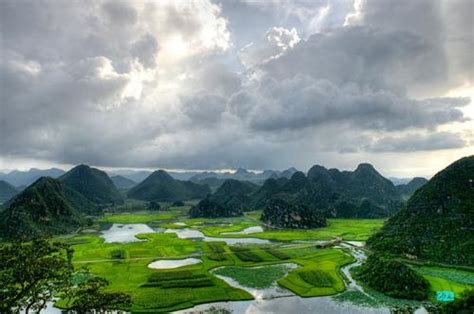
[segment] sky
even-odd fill
[[[1,0],[0,8],[0,169],[63,167],[82,163],[105,168],[224,169],[243,167],[257,170],[295,168],[306,170],[315,164],[353,170],[359,163],[370,162],[385,175],[403,177],[432,175],[457,159],[474,154],[474,1],[468,0],[256,0],[101,1],[95,0]]]

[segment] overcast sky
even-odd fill
[[[352,170],[359,162],[371,162],[385,175],[398,176],[431,175],[459,157],[474,154],[474,51],[473,0],[354,0],[242,1],[208,0],[132,1],[0,0],[1,61],[0,65],[0,169],[61,166],[83,163],[101,167],[170,168],[181,169],[214,169],[244,167],[252,169],[281,169],[293,166],[305,171],[313,164]]]

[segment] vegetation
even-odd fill
[[[401,195],[392,182],[381,175],[369,164],[362,164],[354,171],[340,171],[336,169],[327,169],[321,166],[315,166],[310,169],[307,176],[301,172],[294,173],[289,180],[285,178],[268,179],[260,189],[252,195],[252,208],[263,208],[271,199],[276,198],[284,199],[291,204],[300,204],[323,211],[327,217],[354,218],[379,218],[386,217],[401,208],[403,204]]]
[[[298,275],[301,279],[310,284],[317,287],[332,287],[333,283],[332,281],[332,277],[327,274],[326,272],[319,270],[311,270],[307,271],[303,271],[298,273]]]
[[[268,265],[270,266],[250,267],[237,267],[233,266],[223,267],[217,269],[213,271],[213,273],[219,275],[231,278],[235,280],[241,285],[246,287],[262,289],[263,288],[267,288],[275,284],[276,281],[281,278],[284,277],[287,272],[288,268],[286,265]]]
[[[368,240],[368,244],[373,250],[400,254],[443,263],[474,266],[474,155],[459,160],[437,174],[410,198],[405,209],[390,218],[382,229]]]
[[[300,296],[307,297],[332,295],[345,291],[345,285],[339,272],[339,268],[346,264],[353,262],[354,259],[338,249],[331,248],[327,249],[301,248],[294,249],[296,250],[287,251],[300,266],[299,268],[293,270],[284,278],[277,282],[282,286],[290,290]],[[332,286],[316,286],[311,283],[304,280],[300,274],[311,271],[321,271],[331,278]]]
[[[418,300],[424,300],[428,298],[428,291],[429,285],[428,281],[402,262],[394,260],[387,256],[381,256],[374,254],[368,257],[365,263],[361,266],[357,272],[357,277],[370,287],[391,297]]]
[[[107,215],[102,217],[98,219],[98,221],[105,222],[125,224],[140,223],[147,223],[175,218],[182,213],[180,210],[167,210],[169,211],[151,212],[142,212],[130,214],[131,213],[126,213]]]
[[[188,181],[183,181],[177,180],[172,177],[164,170],[159,170],[154,172],[147,178],[136,186],[129,190],[128,197],[142,200],[153,201],[160,201],[171,202],[181,200],[201,199],[211,193],[210,188],[206,185],[202,185]]]
[[[0,245],[0,281],[2,285],[0,292],[0,313],[17,312],[23,310],[27,313],[30,311],[39,312],[46,307],[46,303],[52,301],[53,297],[60,296],[66,300],[66,308],[81,313],[93,310],[104,310],[127,309],[131,303],[131,297],[125,293],[112,293],[102,291],[108,284],[107,280],[88,274],[81,274],[82,281],[75,277],[72,262],[73,250],[66,244],[41,240],[36,240],[31,242],[4,243]]]
[[[254,263],[263,261],[262,260],[262,258],[253,250],[251,248],[238,246],[231,246],[230,248],[231,250],[241,261],[246,262],[254,262]]]
[[[293,228],[306,229],[326,226],[326,220],[322,214],[322,213],[312,209],[304,205],[293,205],[281,199],[271,199],[263,211],[261,219],[263,222],[269,225],[280,228]]]
[[[201,272],[189,271],[167,271],[165,272],[157,272],[150,275],[146,283],[141,286],[144,287],[149,287],[172,288],[190,288],[207,287],[214,286],[214,283],[208,276]]]
[[[47,236],[53,234],[67,233],[86,223],[85,220],[72,206],[68,200],[64,192],[63,185],[55,179],[43,177],[39,179],[9,202],[7,209],[0,213],[0,236],[7,239],[32,239]]]
[[[153,211],[161,210],[160,209],[161,207],[159,203],[154,201],[150,201],[147,206],[147,209]]]
[[[203,217],[211,218],[224,217],[231,217],[244,215],[243,214],[242,208],[229,206],[229,207],[224,206],[215,201],[210,198],[212,197],[207,197],[201,201],[189,211],[189,215],[194,218]]]
[[[259,187],[255,184],[245,181],[240,181],[233,179],[228,179],[219,187],[215,193],[210,196],[210,199],[221,205],[229,211],[247,211],[251,209],[251,194],[255,192]]]
[[[103,312],[111,310],[124,309],[130,308],[132,301],[130,295],[120,292],[107,292],[103,289],[108,286],[109,282],[103,278],[93,277],[81,283],[78,286],[73,288],[70,294],[71,303],[67,308],[68,310],[72,310],[78,313],[85,313],[93,311],[98,312]]]
[[[66,246],[55,243],[55,245],[43,240],[38,241],[21,243],[4,243],[0,245],[0,281],[2,284],[0,291],[0,312],[6,313],[13,309],[29,311],[38,311],[44,308],[46,303],[52,300],[54,294],[68,286],[72,271],[71,261],[72,251]]]
[[[272,247],[266,247],[262,249],[266,250],[264,251],[266,252],[277,258],[281,260],[287,260],[291,258],[290,256],[282,251]]]
[[[455,299],[455,301],[444,304],[441,308],[441,313],[452,314],[469,314],[474,313],[474,291],[472,288],[471,290],[467,290],[461,294],[460,298]]]

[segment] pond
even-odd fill
[[[145,224],[113,224],[110,228],[101,232],[100,236],[104,239],[106,243],[119,242],[133,242],[144,241],[137,238],[136,235],[144,233],[155,233],[163,230],[156,229],[156,230]]]
[[[225,232],[220,234],[225,235],[230,235],[247,234],[263,232],[264,231],[262,227],[260,226],[252,226],[238,232]]]
[[[176,233],[179,238],[184,239],[201,239],[207,242],[216,241],[220,241],[225,242],[229,245],[240,244],[267,244],[271,242],[265,239],[251,238],[231,238],[209,237],[204,235],[201,231],[185,228],[182,229],[166,229],[164,233]]]
[[[169,260],[161,260],[155,261],[149,264],[148,267],[154,269],[170,269],[191,265],[198,264],[202,262],[200,259],[194,258],[185,258],[187,259]]]
[[[281,279],[287,275],[289,271],[298,267],[298,265],[294,263],[283,263],[281,264],[252,267],[243,267],[227,266],[219,267],[211,271],[214,275],[227,282],[230,286],[248,291],[255,299],[270,299],[285,296],[292,296],[295,294],[290,291],[281,287],[277,284],[277,280]],[[277,270],[264,275],[268,278],[257,278],[261,274],[254,273],[260,271],[270,270],[272,269]],[[267,281],[267,283],[260,286],[251,281],[249,283],[249,278],[245,278],[245,276],[253,276],[260,283]],[[233,269],[233,271],[228,274],[224,271],[228,269]],[[239,271],[243,273],[239,275]]]

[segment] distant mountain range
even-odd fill
[[[151,201],[180,201],[194,199],[201,199],[212,192],[208,186],[186,181],[176,180],[165,171],[163,170],[159,170],[154,172],[143,181],[129,190],[127,194],[129,198]]]
[[[31,170],[25,171],[14,170],[6,174],[0,173],[0,179],[7,182],[16,187],[23,186],[27,186],[29,185],[41,177],[47,177],[58,178],[66,172],[62,170],[55,168],[48,169],[44,170],[33,168]]]
[[[251,182],[232,179],[227,179],[217,190],[214,194],[208,196],[191,209],[190,213],[191,217],[225,217],[238,216],[243,214],[243,212],[251,209],[252,197],[253,193],[259,189],[259,186]]]
[[[110,178],[116,187],[117,188],[120,190],[127,190],[138,184],[136,182],[130,179],[120,175],[114,175],[116,176],[111,176]]]
[[[336,169],[330,169],[317,165],[313,166],[306,175],[301,172],[297,172],[289,179],[268,179],[254,197],[253,207],[263,208],[268,201],[273,198],[281,198],[290,203],[305,205],[317,210],[323,211],[327,217],[341,217],[374,218],[387,217],[402,207],[403,203],[399,192],[392,182],[379,174],[371,164],[360,164],[355,171],[340,171]]]
[[[405,255],[409,257],[435,261],[444,263],[474,266],[474,156],[468,156],[457,161],[438,173],[430,180],[415,192],[408,201],[406,207],[389,219],[381,230],[369,239],[367,243],[373,250]]]
[[[370,164],[360,164],[355,171],[340,171],[336,169],[330,169],[317,165],[312,167],[306,175],[302,172],[296,171],[289,179],[285,177],[269,178],[260,186],[247,181],[227,180],[211,195],[206,198],[205,202],[199,204],[192,209],[192,214],[199,217],[206,216],[206,210],[215,217],[229,215],[233,216],[240,215],[247,210],[267,208],[267,205],[275,199],[282,200],[289,204],[289,212],[293,209],[302,210],[308,209],[322,213],[326,217],[351,218],[377,218],[388,217],[403,207],[405,201],[414,191],[425,183],[425,179],[417,178],[404,185],[395,186],[391,181],[385,178]],[[222,214],[216,213],[218,208],[222,208]],[[269,211],[266,216],[271,217]],[[303,205],[298,207],[292,205]]]
[[[17,194],[20,192],[14,186],[7,182],[2,180],[0,180],[0,204],[1,204],[7,201]]]

